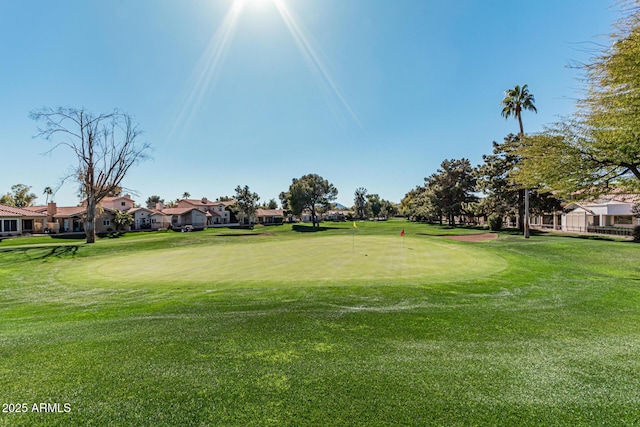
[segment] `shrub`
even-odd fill
[[[635,242],[640,242],[640,225],[636,225],[633,229],[632,235],[634,243]]]
[[[488,218],[489,225],[489,229],[492,231],[500,231],[502,227],[503,220],[501,215],[495,214],[491,214]]]

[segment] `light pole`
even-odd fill
[[[525,208],[524,229],[524,238],[529,238],[529,189],[525,189]]]

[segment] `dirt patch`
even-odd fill
[[[484,233],[482,234],[459,235],[443,236],[444,237],[454,240],[468,242],[482,242],[496,239],[498,236],[498,234],[492,233]]]

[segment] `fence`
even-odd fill
[[[612,235],[623,236],[631,236],[633,232],[633,227],[625,227],[603,226],[591,226],[587,228],[587,233],[600,234]]]

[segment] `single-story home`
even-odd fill
[[[326,221],[345,221],[347,216],[349,212],[344,210],[330,210],[323,215],[323,219]]]
[[[614,200],[600,200],[596,202],[572,203],[566,206],[562,218],[562,230],[569,232],[592,232],[608,227],[616,227],[631,228],[636,225],[640,225],[638,218],[635,218],[632,209],[632,203]]]
[[[10,206],[0,204],[0,236],[10,236],[21,235],[27,233],[36,233],[40,232],[46,227],[47,215],[36,211]]]
[[[55,233],[78,232],[84,232],[84,222],[86,215],[86,206],[84,205],[69,207],[58,207],[55,202],[49,202],[48,206],[33,206],[25,208],[31,212],[41,214],[45,216],[46,220],[43,226],[38,228],[33,232],[40,233]],[[114,220],[117,209],[105,207],[100,204],[99,208],[96,213],[96,232],[99,233],[114,231],[116,227]]]
[[[279,224],[283,224],[284,220],[284,211],[277,209],[256,209],[256,215],[257,223],[267,225]]]

